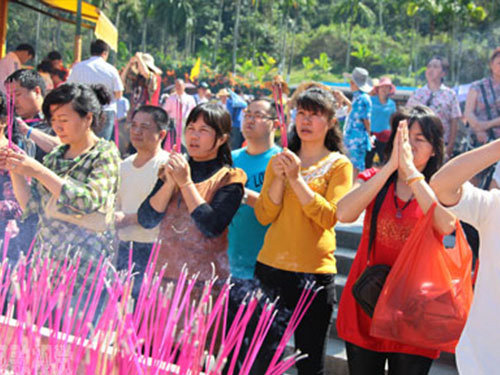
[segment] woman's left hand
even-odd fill
[[[280,157],[283,163],[286,176],[290,181],[298,179],[300,174],[301,162],[300,158],[296,154],[286,148],[281,154]]]
[[[181,187],[188,184],[192,182],[190,173],[190,169],[189,165],[187,161],[183,155],[175,152],[171,152],[169,159],[166,166],[166,170],[173,178],[177,186]]]
[[[17,152],[10,148],[4,148],[0,150],[0,168],[8,170],[13,173],[24,176],[29,177],[35,177],[42,171],[42,166],[39,162],[23,153]]]
[[[414,164],[413,159],[413,155],[411,146],[409,140],[409,136],[408,125],[406,120],[402,120],[399,124],[398,128],[398,132],[400,132],[399,153],[399,169],[403,176],[402,177],[406,180],[410,176],[416,172],[418,172]]]

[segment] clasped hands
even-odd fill
[[[161,166],[158,172],[159,177],[167,184],[169,184],[173,187],[181,188],[188,185],[193,183],[191,178],[190,167],[186,159],[182,154],[172,151],[169,156],[168,160],[165,164]]]
[[[42,165],[39,162],[23,153],[8,147],[0,148],[0,169],[7,170],[11,172],[16,174],[21,175],[28,177],[35,177],[41,170]]]
[[[392,152],[390,158],[387,163],[387,165],[393,172],[397,170],[402,176],[404,180],[416,173],[418,173],[418,171],[414,164],[413,157],[412,147],[409,141],[409,135],[408,124],[406,120],[402,120],[398,125],[397,133],[394,139]]]
[[[289,149],[285,148],[283,151],[275,156],[272,161],[272,168],[274,173],[276,177],[283,180],[287,179],[290,181],[295,181],[299,179],[300,175],[301,161],[299,157]]]

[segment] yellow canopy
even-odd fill
[[[96,37],[103,40],[115,51],[117,51],[118,43],[118,32],[116,28],[113,24],[100,9],[93,5],[86,2],[82,2],[82,19],[95,24],[94,31]],[[40,0],[40,2],[52,8],[71,13],[76,15],[77,11],[77,0]]]

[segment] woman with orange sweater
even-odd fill
[[[331,93],[321,88],[311,88],[300,95],[297,101],[298,109],[290,147],[271,159],[265,175],[263,187],[255,206],[256,217],[264,225],[270,225],[257,260],[255,274],[265,292],[272,298],[279,297],[279,311],[286,316],[287,311],[293,311],[307,282],[314,282],[321,289],[295,332],[295,345],[307,358],[297,363],[299,375],[324,374],[324,364],[327,334],[335,301],[334,277],[336,273],[336,265],[334,256],[335,244],[336,202],[350,190],[352,178],[352,165],[343,153],[342,137],[335,119],[335,101]],[[261,352],[272,354],[280,338],[279,334],[271,335],[272,339],[266,342]],[[266,359],[260,358],[258,367],[265,368]],[[286,319],[277,318],[277,322],[286,323]]]

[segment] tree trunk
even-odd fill
[[[352,23],[353,22],[349,21],[348,35],[347,44],[346,60],[345,67],[347,73],[350,69],[350,59],[352,39],[352,27],[353,29]]]
[[[165,27],[164,27],[162,28],[161,29],[160,42],[161,46],[160,49],[162,55],[162,59],[163,61],[163,57],[166,55],[165,42]]]
[[[384,4],[384,0],[378,0],[378,14],[379,24],[380,30],[384,30],[383,14]]]
[[[63,49],[62,47],[61,38],[62,27],[62,23],[61,21],[57,21],[56,34],[56,47],[59,51]]]
[[[408,72],[410,76],[414,70],[414,48],[416,32],[416,15],[414,15],[413,18],[413,22],[412,39],[410,45],[410,61],[409,70]],[[414,81],[415,86],[417,82],[417,77],[415,77]]]
[[[279,67],[279,74],[283,74],[286,65],[286,46],[287,42],[288,20],[289,9],[287,5],[282,21],[282,44],[281,59]]]
[[[236,16],[234,28],[233,33],[233,48],[232,65],[232,69],[234,75],[236,72],[237,53],[238,45],[238,33],[240,18],[241,4],[241,0],[237,0],[236,5]]]
[[[118,31],[119,29],[120,18],[121,8],[121,4],[117,4],[116,9],[115,26]],[[117,56],[118,52],[117,50],[115,54],[114,52],[112,55],[112,62],[111,60],[112,65],[115,65],[117,61]]]
[[[35,48],[35,66],[36,64],[37,66],[40,55],[40,45],[41,45],[40,41],[41,13],[37,13],[36,31]]]
[[[212,66],[214,66],[216,61],[217,54],[218,48],[219,50],[220,36],[223,28],[222,19],[224,4],[224,0],[220,0],[219,7],[219,13],[218,17],[217,26],[216,38],[213,52],[212,53]]]
[[[349,14],[347,18],[349,25],[348,32],[347,49],[346,58],[346,62],[345,66],[347,73],[350,69],[350,59],[352,39],[352,34],[353,22],[354,14],[353,16],[354,7],[353,0],[350,0],[350,5]]]
[[[141,52],[146,52],[146,47],[147,29],[148,24],[147,20],[147,16],[145,16],[143,21],[142,36],[141,48]]]
[[[459,48],[456,65],[456,72],[454,85],[458,85],[460,81],[461,65],[463,52],[462,43],[458,43]]]
[[[288,63],[287,78],[287,82],[289,82],[292,68],[293,60],[294,56],[295,38],[296,35],[295,30],[292,30],[292,36],[291,49]]]
[[[185,43],[184,54],[185,58],[187,58],[189,57],[190,45],[191,36],[190,35],[190,27],[188,26],[185,27],[186,32],[185,35]]]
[[[456,21],[454,15],[452,15],[452,19],[451,24],[452,24],[451,33],[451,40],[450,47],[451,51],[450,55],[451,61],[450,67],[451,77],[451,82],[455,82],[456,78],[456,52],[455,54],[456,46],[456,36],[457,32],[456,27]]]
[[[191,35],[191,55],[195,56],[196,46],[196,37],[195,30],[194,26]]]

